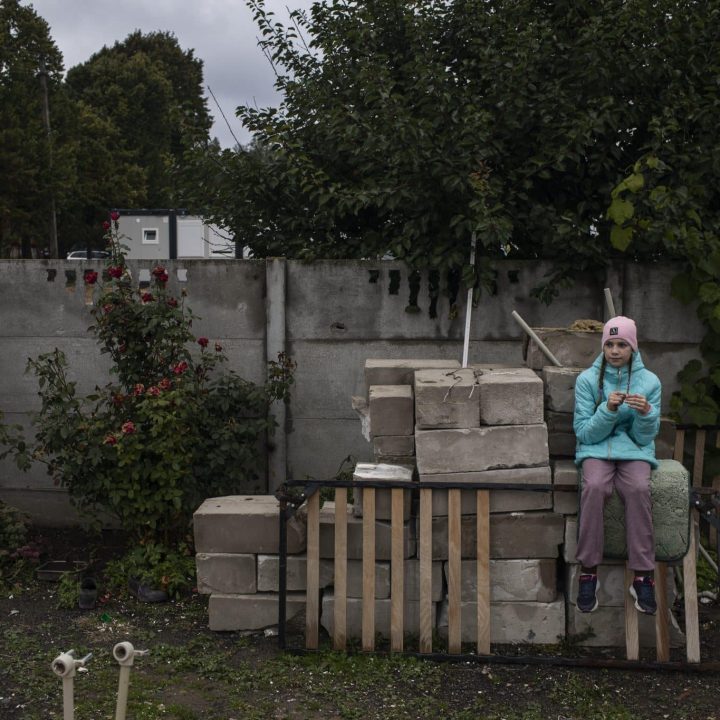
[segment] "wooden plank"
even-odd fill
[[[478,655],[486,655],[490,653],[490,639],[491,635],[490,616],[490,535],[489,529],[490,521],[490,492],[486,490],[478,490],[476,501],[477,527],[477,546],[476,550],[477,568],[477,651]]]
[[[635,607],[633,599],[627,591],[625,594],[625,623],[626,645],[626,656],[628,660],[639,660],[639,641],[638,620],[637,611]],[[634,571],[628,567],[626,562],[625,571],[625,587],[629,588],[633,581],[634,577]]]
[[[696,524],[693,516],[691,527],[689,549],[683,561],[683,586],[685,617],[686,651],[687,661],[691,663],[700,663],[700,649],[696,567],[696,556],[697,552],[696,539]],[[697,514],[693,510],[692,515]]]
[[[404,624],[403,620],[404,604],[404,548],[403,537],[404,515],[404,490],[400,488],[393,488],[391,492],[392,496],[391,519],[391,652],[403,652],[403,646]]]
[[[706,436],[706,432],[703,428],[696,431],[694,455],[693,474],[692,483],[694,487],[702,487],[704,463],[704,453]]]
[[[307,501],[307,529],[306,552],[306,649],[318,649],[319,593],[319,522],[320,494],[317,490]]]
[[[448,492],[448,650],[449,654],[460,654],[461,650],[461,490],[451,488]]]
[[[420,488],[419,553],[419,583],[420,587],[419,626],[419,653],[432,653],[432,634],[433,630],[432,611],[432,488]]]
[[[335,650],[345,651],[347,642],[347,488],[336,488],[335,495],[334,561],[334,619],[333,646]]]
[[[682,464],[683,462],[684,453],[685,429],[676,429],[674,449],[674,459]]]
[[[656,658],[658,662],[668,662],[670,657],[669,632],[669,623],[670,619],[667,601],[667,565],[663,562],[657,562],[655,570],[655,590],[657,606],[657,610],[655,619],[656,631]]]
[[[363,556],[362,563],[363,585],[362,610],[362,650],[367,651],[373,651],[375,647],[375,502],[375,489],[365,487],[363,491]]]

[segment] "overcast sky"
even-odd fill
[[[205,86],[209,85],[222,108],[236,136],[241,143],[247,143],[250,137],[235,116],[236,106],[243,104],[256,104],[260,107],[277,105],[278,97],[273,87],[273,74],[268,62],[257,46],[258,32],[250,11],[243,0],[24,0],[23,5],[32,5],[37,13],[48,22],[53,39],[63,55],[66,70],[86,60],[104,45],[110,46],[138,28],[145,33],[156,31],[173,31],[183,50],[193,49],[196,57],[203,61]],[[233,145],[233,139],[212,98],[206,91],[209,109],[215,120],[212,132],[225,148]],[[309,8],[313,0],[266,0],[265,5],[284,23],[287,19],[287,9]]]

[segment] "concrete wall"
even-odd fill
[[[459,310],[453,318],[442,287],[435,318],[429,317],[428,277],[422,276],[416,308],[410,306],[408,272],[400,263],[385,261],[323,261],[310,264],[293,261],[179,261],[165,261],[171,275],[170,290],[187,289],[189,305],[200,318],[192,330],[224,344],[232,367],[251,381],[262,381],[266,360],[285,348],[297,363],[296,382],[290,406],[277,409],[283,425],[267,455],[271,488],[283,479],[284,471],[293,478],[333,476],[347,454],[364,461],[372,459],[372,448],[362,437],[359,421],[351,407],[351,395],[364,395],[363,365],[366,357],[461,359],[464,322],[464,292],[459,297]],[[562,327],[579,318],[605,319],[603,287],[612,288],[616,310],[637,319],[641,348],[648,365],[663,379],[665,408],[675,386],[675,373],[693,356],[704,331],[694,312],[669,298],[673,267],[656,266],[611,268],[606,278],[583,276],[548,307],[530,297],[530,289],[540,283],[549,265],[530,261],[506,261],[499,265],[496,295],[483,293],[472,317],[470,363],[500,362],[522,365],[522,334],[509,313],[514,309],[533,326]],[[9,422],[28,424],[28,413],[39,407],[34,377],[23,374],[27,359],[59,347],[67,353],[81,393],[105,383],[107,367],[87,329],[92,296],[82,283],[84,268],[100,269],[100,262],[32,261],[0,261],[0,407]],[[0,463],[0,498],[26,509],[43,522],[63,523],[74,520],[63,491],[53,485],[40,466],[27,474],[18,473],[11,463]],[[130,261],[134,278],[149,277],[152,260]]]

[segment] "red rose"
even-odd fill
[[[145,292],[141,294],[142,303],[146,303],[151,302],[155,299],[154,298],[152,294],[148,292]]]
[[[118,406],[123,404],[125,398],[124,395],[120,394],[116,394],[112,396],[112,401],[114,405]]]
[[[178,306],[178,302],[176,298],[172,297],[167,300],[167,305],[172,308],[177,308]]]
[[[103,305],[103,311],[107,314],[109,314],[113,309],[113,305],[111,304],[107,304]]]
[[[147,395],[149,395],[155,397],[159,396],[161,393],[160,388],[157,386],[151,386],[147,391]]]
[[[108,275],[112,278],[122,278],[123,270],[122,266],[112,266],[107,269]]]
[[[162,390],[167,390],[171,388],[171,383],[170,379],[166,378],[164,378],[158,383],[158,387]]]
[[[98,273],[95,271],[86,271],[84,278],[85,283],[89,285],[94,285],[97,281],[98,277]]]
[[[158,275],[156,275],[156,280],[158,283],[163,285],[167,283],[169,279],[169,275],[165,272]]]
[[[134,423],[131,421],[126,421],[121,427],[122,432],[125,434],[131,434],[135,433],[136,429]]]
[[[216,342],[215,345],[215,352],[219,352],[218,353],[222,351],[222,346],[221,344]]]
[[[207,337],[201,337],[197,339],[198,346],[199,344],[202,349],[207,347],[209,343],[209,341]]]
[[[153,276],[157,277],[166,274],[166,269],[162,266],[157,266],[151,271]]]
[[[177,375],[182,374],[188,368],[188,364],[186,361],[182,361],[172,367],[172,372]]]
[[[121,354],[126,352],[127,348],[126,344],[124,343],[123,343],[119,345],[118,349]]]
[[[107,231],[109,230],[111,226],[110,222],[106,221],[104,221],[103,224],[103,228],[106,232]]]
[[[145,386],[141,383],[139,383],[134,386],[133,395],[135,396],[139,396],[143,394],[145,390]]]
[[[117,222],[120,216],[118,211],[112,211],[110,214],[111,220],[115,222]]]
[[[105,438],[103,442],[104,444],[111,445],[116,445],[117,443],[117,438],[112,434],[108,434]]]

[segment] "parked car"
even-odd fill
[[[67,260],[88,260],[88,254],[86,250],[75,250],[67,254]],[[90,253],[90,259],[107,259],[110,255],[107,251],[93,250]]]

